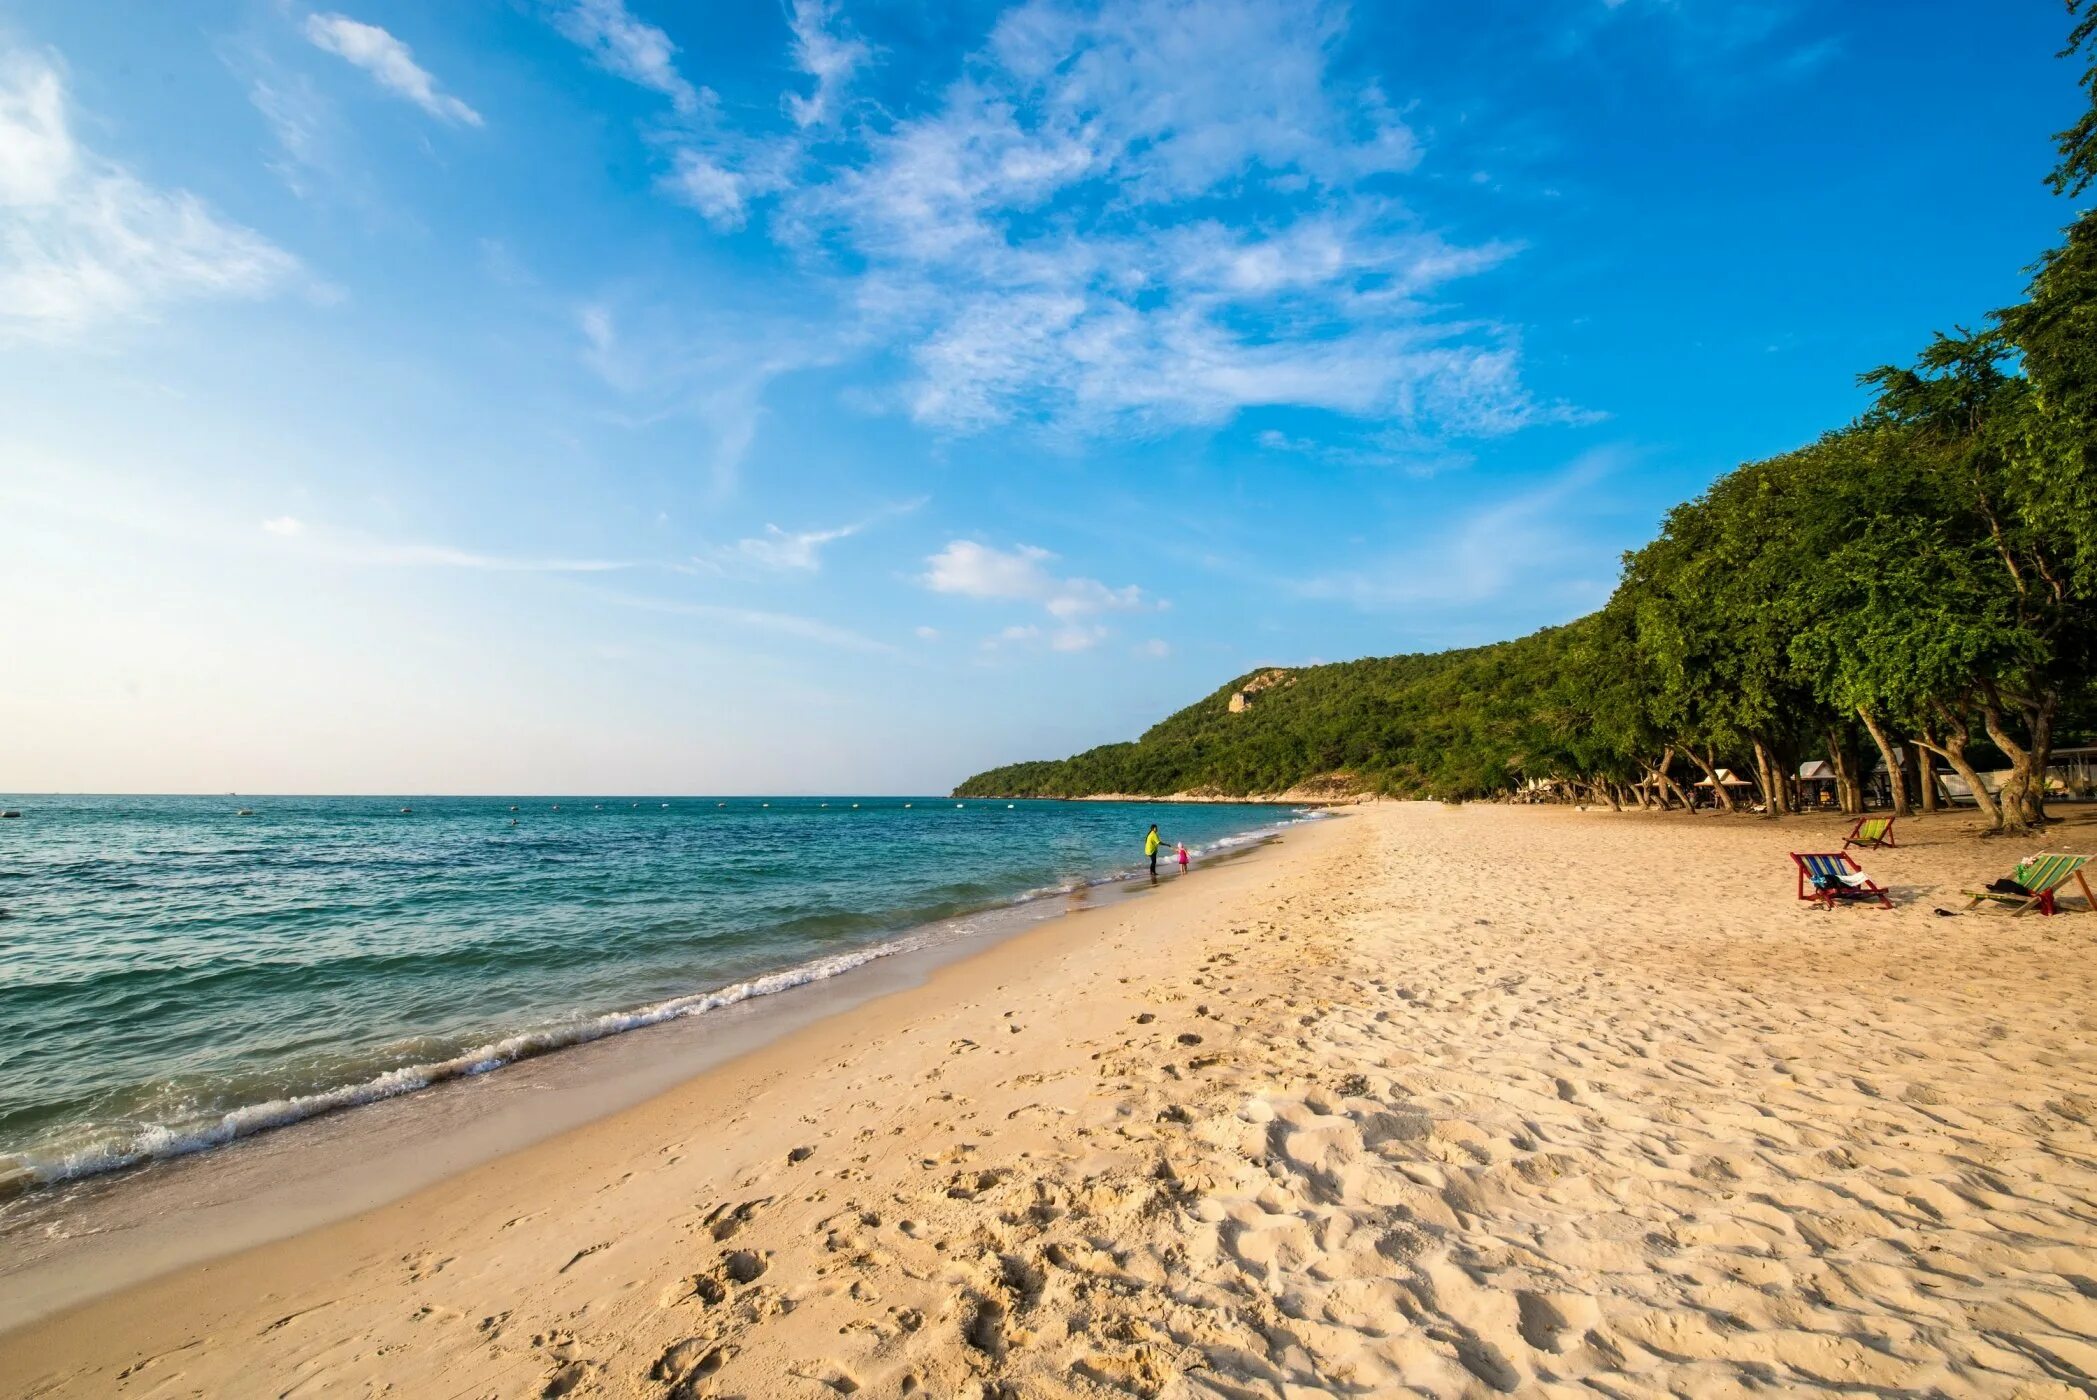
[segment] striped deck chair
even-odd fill
[[[1816,903],[1830,910],[1838,903],[1875,900],[1885,908],[1892,908],[1887,892],[1868,878],[1845,852],[1830,853],[1791,853],[1797,872],[1799,899]],[[1843,879],[1844,875],[1862,877],[1861,883],[1852,884]]]
[[[2056,914],[2056,895],[2071,878],[2080,887],[2087,907],[2097,910],[2097,898],[2093,898],[2082,868],[2090,859],[2089,855],[2041,854],[2019,863],[2009,878],[2029,892],[2020,894],[1990,890],[1963,890],[1970,897],[1969,911],[1985,900],[2014,905],[2013,914],[2020,915],[2035,908],[2044,915]]]
[[[1847,851],[1851,846],[1875,848],[1880,847],[1896,847],[1897,843],[1893,837],[1894,817],[1861,817],[1843,840],[1843,849]]]

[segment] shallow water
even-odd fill
[[[922,941],[931,921],[1139,872],[1141,836],[1150,821],[1201,854],[1251,840],[1293,814],[1278,807],[969,801],[935,798],[383,798],[23,797],[0,801],[24,815],[0,825],[0,1192],[179,1154],[555,1049],[841,974]]]

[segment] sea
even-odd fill
[[[20,817],[0,820],[0,1199],[207,1149],[576,1046],[800,988],[942,940],[979,936],[1001,911],[1055,912],[1072,891],[1150,880],[1140,850],[1150,822],[1205,862],[1315,814],[1282,806],[962,800],[932,797],[227,797],[19,796],[0,800]]]

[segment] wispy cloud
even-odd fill
[[[793,37],[792,54],[797,67],[815,81],[812,93],[787,95],[787,109],[797,125],[805,128],[823,124],[832,117],[841,91],[872,53],[863,41],[842,30],[837,6],[829,0],[793,0],[790,27]]]
[[[717,569],[742,567],[781,572],[814,572],[820,569],[822,550],[830,544],[858,535],[882,521],[922,508],[927,497],[884,508],[858,521],[833,527],[788,531],[769,523],[761,535],[743,538],[728,546],[700,555],[696,562]]]
[[[1557,474],[1522,492],[1498,498],[1466,514],[1425,524],[1409,545],[1367,566],[1325,573],[1295,583],[1292,590],[1300,597],[1347,602],[1367,611],[1433,608],[1446,612],[1502,600],[1518,589],[1535,592],[1554,588],[1606,593],[1615,576],[1615,554],[1596,547],[1591,530],[1583,529],[1579,503],[1596,499],[1595,487],[1630,463],[1631,453],[1613,445],[1584,453]]]
[[[1395,472],[1419,480],[1470,468],[1476,460],[1471,452],[1421,440],[1418,436],[1401,430],[1384,429],[1336,441],[1306,436],[1293,436],[1271,428],[1258,433],[1256,443],[1267,452],[1307,458],[1334,466]]]
[[[635,17],[621,0],[557,0],[552,7],[552,21],[559,32],[588,53],[603,70],[667,97],[677,112],[689,115],[699,110],[704,99],[701,91],[684,78],[676,66],[677,47],[662,29]]]
[[[72,133],[65,82],[53,59],[25,51],[0,51],[0,338],[69,338],[105,322],[148,316],[185,299],[263,297],[297,280],[298,260],[255,231],[223,219],[190,192],[156,190],[126,168],[81,146]]]
[[[919,582],[934,592],[984,600],[1019,601],[1040,606],[1056,624],[1045,633],[1037,624],[1011,625],[989,640],[1004,643],[1044,638],[1058,651],[1086,650],[1112,633],[1095,619],[1105,613],[1137,610],[1152,605],[1135,584],[1116,589],[1089,577],[1058,575],[1046,566],[1057,557],[1046,549],[1022,544],[1008,551],[969,540],[955,540],[929,559]]]
[[[837,625],[800,615],[705,602],[622,593],[601,593],[596,595],[626,607],[667,614],[711,620],[771,635],[797,638],[844,650],[866,653],[893,653],[897,648],[892,644]]]
[[[575,312],[582,362],[616,395],[621,408],[612,416],[623,425],[638,428],[681,417],[700,422],[712,441],[702,466],[722,495],[735,487],[743,460],[763,418],[765,392],[782,375],[832,362],[843,348],[838,337],[817,338],[792,325],[716,313],[699,329],[680,323],[671,307],[645,307],[629,316],[603,301],[583,304]]]
[[[786,92],[780,100],[793,129],[773,132],[754,132],[732,128],[716,120],[709,101],[706,116],[671,145],[670,165],[658,185],[670,197],[698,211],[719,231],[744,228],[756,203],[793,188],[808,157],[811,142],[828,134],[853,75],[871,59],[871,47],[846,29],[832,0],[794,0],[788,20],[790,57],[796,68],[814,82],[811,92]]]
[[[1455,280],[1491,270],[1519,251],[1509,240],[1459,243],[1423,225],[1388,189],[1422,159],[1420,141],[1375,83],[1344,75],[1336,59],[1347,29],[1341,7],[1266,0],[1199,6],[1156,0],[1081,5],[1065,0],[1030,0],[1009,10],[926,112],[899,117],[883,113],[821,145],[789,132],[709,130],[679,145],[663,186],[726,231],[769,211],[776,237],[820,266],[849,268],[838,288],[871,339],[897,345],[910,369],[891,402],[927,426],[965,433],[1019,420],[1086,432],[1117,426],[1222,422],[1247,406],[1289,403],[1396,420],[1417,431],[1483,435],[1512,431],[1540,415],[1521,383],[1517,337],[1504,326],[1444,316],[1427,299]],[[819,123],[867,53],[838,31],[831,5],[801,0],[790,23],[793,61],[817,80],[813,95],[786,104],[796,128]],[[1253,219],[1218,212],[1253,191],[1265,212]]]
[[[262,520],[260,529],[305,556],[322,562],[358,566],[393,567],[423,567],[513,573],[590,574],[615,572],[644,567],[631,561],[490,554],[441,544],[384,540],[355,531],[314,527],[296,517],[285,515]]]
[[[410,47],[383,28],[333,13],[319,13],[308,16],[303,30],[309,42],[363,70],[381,86],[442,120],[478,127],[484,123],[481,115],[464,101],[439,91],[435,78],[414,60]]]

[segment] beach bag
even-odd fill
[[[2028,897],[2035,893],[2014,879],[2005,877],[1994,880],[1986,887],[1991,892],[2018,897]]]

